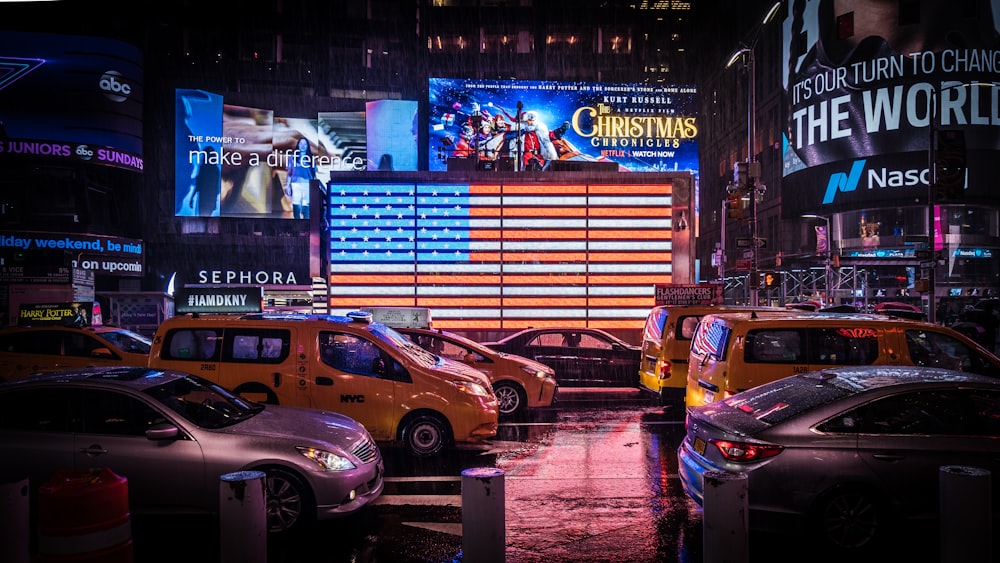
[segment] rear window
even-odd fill
[[[643,337],[644,341],[657,343],[662,342],[663,332],[668,315],[667,310],[662,308],[655,308],[650,311],[645,324]]]
[[[822,405],[838,400],[855,392],[849,388],[813,377],[799,375],[756,387],[722,401],[728,406],[745,413],[766,424],[776,424]]]
[[[698,356],[707,356],[719,360],[725,359],[725,354],[727,346],[731,333],[731,329],[721,323],[702,322],[700,323],[692,341],[691,349],[692,353]]]

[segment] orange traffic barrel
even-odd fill
[[[79,470],[61,470],[39,488],[38,499],[38,556],[35,560],[40,563],[133,563],[133,553],[127,479],[114,473],[107,467]]]

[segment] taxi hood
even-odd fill
[[[479,370],[459,361],[443,357],[439,357],[439,361],[429,368],[431,371],[442,378],[457,379],[479,383],[491,390],[492,386],[488,376]]]

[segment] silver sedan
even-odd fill
[[[939,484],[942,466],[976,467],[993,474],[993,507],[1000,507],[996,475],[1000,475],[1000,380],[979,375],[936,368],[893,366],[864,366],[829,369],[793,376],[752,388],[719,402],[687,409],[686,435],[678,450],[678,468],[684,490],[700,505],[704,500],[706,473],[746,474],[750,529],[810,536],[827,551],[859,554],[885,541],[894,523],[932,523],[937,519]]]
[[[221,476],[240,471],[264,471],[268,531],[285,532],[310,521],[346,516],[375,500],[383,490],[383,462],[380,451],[365,428],[349,417],[326,411],[258,404],[245,400],[208,381],[190,374],[138,367],[108,367],[61,371],[0,384],[0,474],[27,476],[34,491],[59,471],[105,467],[127,480],[130,508],[133,513],[219,513]]]

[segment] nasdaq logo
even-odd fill
[[[855,191],[862,183],[862,178],[866,177],[865,186],[867,190],[874,190],[901,188],[909,188],[922,185],[928,185],[929,169],[925,168],[901,169],[874,168],[865,172],[866,160],[858,160],[853,163],[848,173],[831,173],[822,204],[829,204],[833,202],[838,193],[849,193]]]
[[[853,163],[849,173],[839,173],[831,174],[822,204],[829,204],[833,202],[835,197],[838,192],[846,193],[855,191],[859,184],[867,160],[858,160]]]

